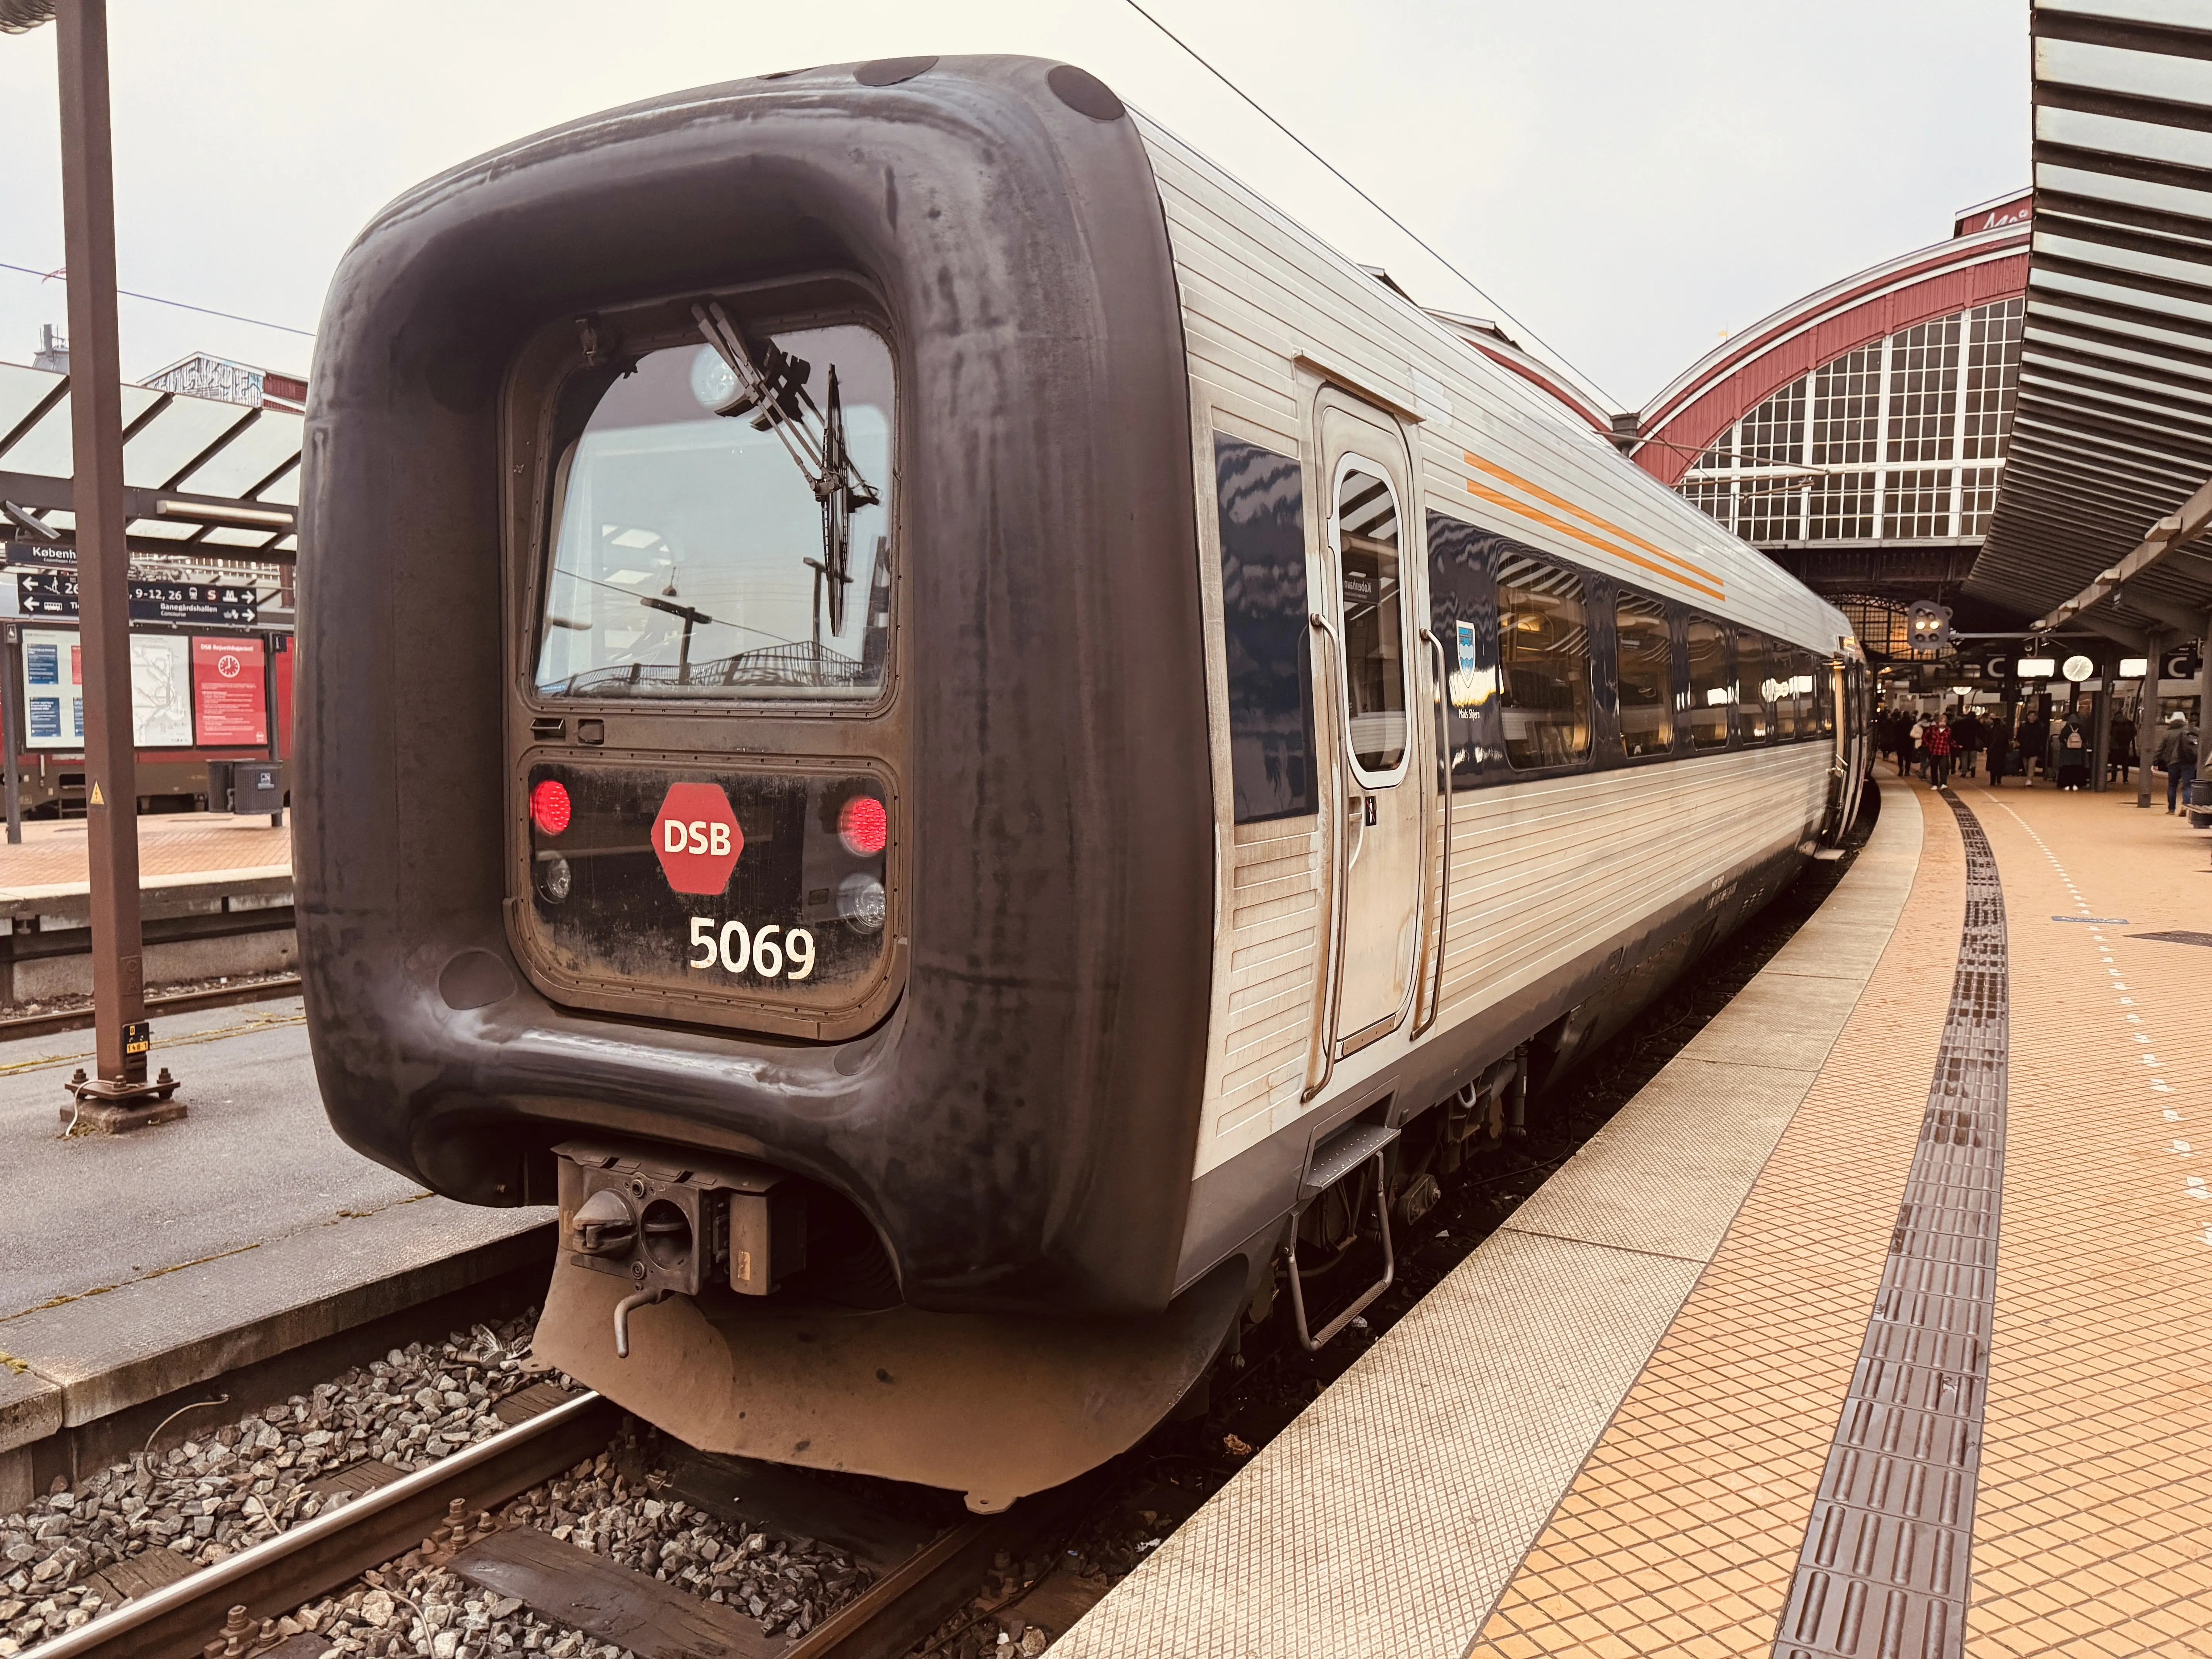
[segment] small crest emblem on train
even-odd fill
[[[1461,619],[1455,625],[1458,672],[1471,676],[1476,668],[1476,635],[1474,622]]]
[[[744,846],[744,836],[725,791],[720,785],[701,781],[680,781],[672,784],[652,826],[652,846],[672,890],[687,895],[717,896],[725,890]]]

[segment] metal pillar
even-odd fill
[[[144,1006],[128,593],[128,562],[121,447],[121,372],[117,313],[106,0],[64,0],[58,8],[63,185],[71,362],[75,514],[85,696],[88,824],[95,1030],[95,1075],[78,1072],[69,1085],[75,1103],[64,1115],[73,1122],[117,1130],[182,1115],[169,1073],[148,1082],[149,1033]]]
[[[22,842],[20,760],[22,744],[21,647],[20,629],[12,624],[0,629],[0,744],[4,744],[4,765],[0,767],[0,788],[4,788],[7,844],[16,845]]]
[[[2100,675],[2100,689],[2093,694],[2093,779],[2091,787],[2094,793],[2105,793],[2108,788],[2108,766],[2110,762],[2112,693],[2109,672]]]
[[[2153,760],[2158,738],[2159,686],[2161,676],[2164,639],[2160,629],[2153,627],[2146,635],[2147,670],[2138,702],[2136,747],[2139,764],[2137,807],[2147,810],[2151,805]]]
[[[273,765],[283,761],[279,725],[279,704],[276,684],[277,662],[276,635],[264,632],[261,636],[264,658],[264,715],[268,741],[268,758]],[[285,809],[281,805],[270,814],[270,826],[283,828],[286,821]]]

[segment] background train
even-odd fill
[[[535,136],[428,182],[385,210],[348,253],[327,301],[307,417],[301,540],[298,917],[312,1041],[332,1122],[361,1151],[464,1200],[561,1204],[564,1234],[538,1352],[698,1447],[948,1486],[991,1510],[1131,1444],[1286,1285],[1300,1335],[1323,1341],[1385,1275],[1314,1273],[1420,1212],[1443,1173],[1843,832],[1865,772],[1865,670],[1842,616],[1632,466],[1596,434],[1069,65],[981,57],[821,68],[672,95]]]

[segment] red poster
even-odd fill
[[[273,655],[280,758],[289,761],[294,756],[293,720],[295,667],[296,658],[294,639],[280,634],[269,636]]]
[[[194,637],[191,641],[196,743],[202,747],[265,746],[268,741],[264,648],[259,638]]]

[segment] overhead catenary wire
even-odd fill
[[[1135,0],[1123,2],[1299,149],[1442,265],[1529,339],[1565,365],[1568,360],[1460,268],[1266,108],[1190,45]],[[1574,371],[1614,410],[1626,407],[1620,400],[1577,369]]]
[[[140,292],[117,289],[118,295],[312,339],[315,337],[314,331]],[[58,277],[66,283],[65,271],[44,270],[0,261],[0,269],[45,279]]]

